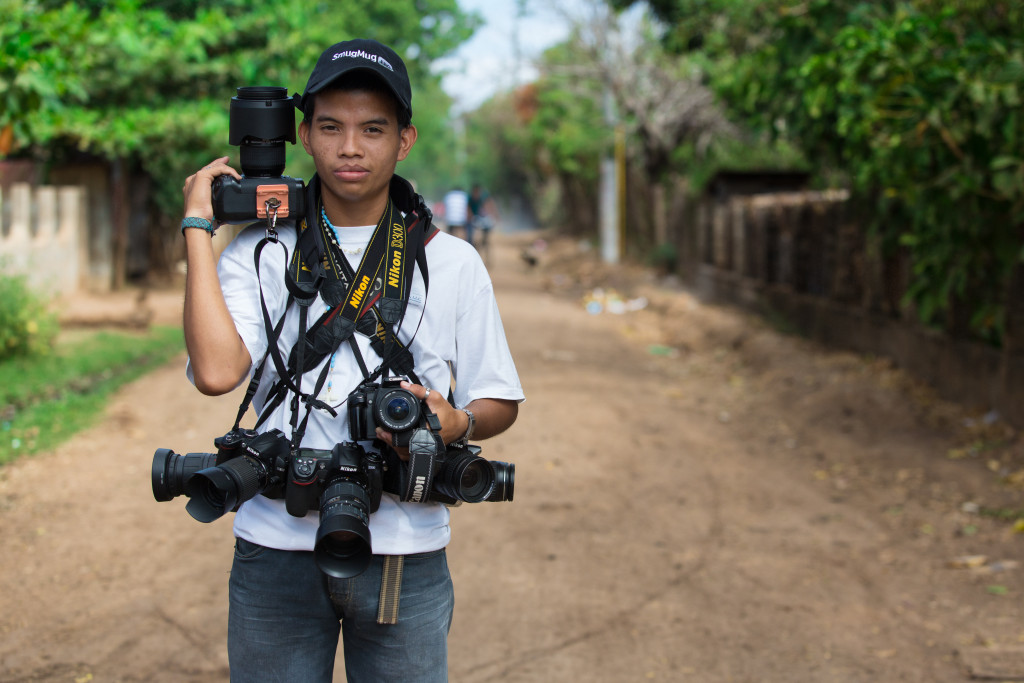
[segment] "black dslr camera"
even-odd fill
[[[356,443],[337,443],[332,450],[302,449],[291,459],[285,492],[286,509],[293,516],[304,517],[310,509],[320,509],[320,523],[317,531],[314,552],[316,563],[324,573],[337,578],[346,578],[363,573],[371,558],[371,537],[369,527],[369,515],[379,508],[382,493],[383,459],[379,453],[366,451]]]
[[[350,433],[352,441],[363,441],[376,439],[375,428],[379,426],[392,433],[394,446],[399,447],[408,447],[413,431],[423,423],[424,415],[420,400],[411,392],[400,387],[400,380],[386,380],[379,384],[369,381],[365,381],[349,394],[347,402]]]
[[[285,142],[296,143],[295,114],[295,98],[287,96],[287,88],[267,86],[237,87],[237,95],[231,98],[229,114],[229,144],[239,146],[240,162],[243,178],[238,180],[228,175],[217,176],[212,186],[213,212],[218,222],[239,223],[266,219],[269,212],[276,210],[277,219],[303,217],[305,213],[304,184],[302,180],[281,175],[285,167]]]
[[[477,446],[445,446],[436,431],[440,429],[439,422],[433,425],[435,432],[425,427],[431,419],[437,420],[413,393],[400,387],[400,380],[389,380],[378,383],[365,381],[350,393],[347,401],[350,435],[353,441],[373,440],[378,426],[392,433],[394,447],[409,448],[409,460],[401,460],[393,451],[389,451],[385,467],[384,490],[397,495],[403,502],[439,502],[452,505],[462,502],[512,501],[514,487],[514,464],[497,461],[489,461],[479,456],[481,449]]]
[[[337,578],[352,578],[366,569],[372,557],[369,515],[378,509],[382,493],[383,459],[379,453],[366,451],[356,443],[339,443],[331,450],[299,449],[292,455],[290,441],[280,430],[274,429],[261,434],[249,429],[235,429],[214,440],[218,453],[177,454],[167,448],[155,451],[152,469],[152,487],[156,501],[168,501],[183,494],[190,498],[185,510],[198,521],[210,523],[261,493],[273,498],[285,498],[286,508],[292,516],[303,517],[312,509],[320,509],[320,519],[314,551],[317,564],[324,573]]]
[[[445,446],[439,436],[426,429],[415,429],[409,443],[409,459],[404,461],[395,456],[387,464],[384,490],[396,494],[403,502],[438,502],[454,506],[462,502],[474,503],[487,501],[492,502],[513,501],[515,466],[510,463],[486,460],[480,456],[481,448],[475,445],[460,446],[454,445]]]
[[[154,497],[159,501],[169,501],[182,493],[190,498],[186,509],[192,517],[201,522],[212,522],[260,493],[279,494],[288,470],[290,443],[281,431],[276,429],[261,434],[249,429],[236,429],[214,440],[218,454],[202,453],[177,454],[169,449],[159,449],[155,452],[152,469],[152,482]]]

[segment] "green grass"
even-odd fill
[[[53,353],[43,356],[14,358],[0,363],[0,457],[0,466],[17,457],[51,449],[94,423],[101,413],[111,393],[126,383],[157,367],[185,349],[181,328],[156,326],[143,333],[115,332],[79,332],[62,334]]]

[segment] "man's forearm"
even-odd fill
[[[250,356],[237,332],[221,291],[211,239],[202,230],[185,230],[187,257],[187,268],[183,323],[185,340],[197,388],[206,395],[218,395],[226,393],[235,388],[251,366]]]
[[[499,399],[476,399],[466,406],[474,415],[475,423],[472,440],[485,439],[498,435],[508,429],[516,420],[518,413],[518,403],[515,401]],[[468,426],[468,417],[466,417],[466,426]],[[461,433],[465,434],[465,428]]]

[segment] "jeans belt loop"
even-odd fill
[[[388,555],[384,557],[377,623],[384,625],[398,623],[399,603],[404,562],[404,555]]]

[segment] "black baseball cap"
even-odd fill
[[[411,85],[404,62],[393,49],[375,40],[365,39],[356,39],[337,43],[322,53],[310,76],[303,94],[299,102],[300,109],[305,111],[311,97],[345,74],[357,70],[366,70],[379,76],[396,97],[399,104],[411,116]]]

